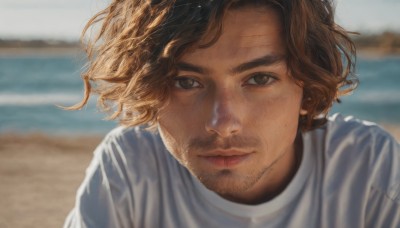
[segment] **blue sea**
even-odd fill
[[[21,55],[9,57],[5,56],[0,56],[0,133],[12,132],[17,133],[42,132],[53,134],[84,134],[88,133],[103,134],[116,126],[117,122],[104,120],[106,116],[96,109],[96,100],[91,100],[85,109],[78,111],[65,111],[55,105],[71,105],[80,101],[83,93],[83,87],[80,77],[80,73],[85,61],[83,56],[70,54],[42,55]],[[331,113],[337,112],[380,123],[400,125],[400,56],[390,56],[379,58],[365,58],[359,57],[357,61],[357,74],[360,80],[359,88],[350,96],[342,97],[342,103],[334,105]]]

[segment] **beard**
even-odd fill
[[[269,164],[260,165],[259,161],[253,161],[254,165],[250,164],[237,168],[215,169],[203,168],[197,163],[196,158],[192,160],[189,157],[193,158],[205,151],[217,149],[244,148],[256,148],[261,146],[261,140],[257,138],[235,136],[230,138],[220,139],[215,135],[204,138],[195,138],[189,141],[189,143],[185,145],[180,144],[180,147],[175,147],[174,151],[179,153],[172,153],[179,162],[208,189],[227,199],[236,200],[234,199],[250,190],[263,178],[268,178],[267,176],[274,164],[269,163]]]
[[[250,195],[254,195],[255,192],[259,192],[261,185],[268,185],[274,177],[268,174],[274,169],[276,162],[280,160],[284,153],[278,154],[265,160],[264,156],[256,155],[261,153],[265,154],[268,153],[268,145],[260,139],[256,137],[251,137],[235,136],[228,138],[220,138],[215,135],[208,136],[203,138],[197,137],[185,142],[178,142],[172,137],[165,137],[170,135],[163,134],[164,141],[167,148],[176,160],[183,166],[207,188],[224,198],[238,203],[253,204],[257,202],[251,202],[246,199]],[[245,164],[235,167],[230,168],[218,169],[208,166],[198,158],[209,151],[221,149],[228,150],[232,148],[245,148],[246,151],[254,151],[254,155],[250,155],[250,160],[245,161]],[[257,194],[265,195],[269,192],[262,192]],[[258,196],[263,198],[265,196]]]
[[[250,166],[244,167],[247,170],[235,169],[209,170],[200,169],[190,162],[188,160],[185,165],[194,176],[198,178],[203,185],[210,190],[215,192],[220,195],[232,197],[240,193],[245,192],[253,187],[269,170],[269,166],[259,169]],[[253,148],[260,145],[261,141],[257,138],[234,136],[230,138],[220,139],[215,135],[204,138],[198,138],[192,139],[185,149],[187,154],[190,151],[204,151],[216,149],[218,148],[227,149],[234,147],[239,148]]]
[[[242,171],[230,169],[226,169],[214,171],[201,171],[194,169],[190,171],[194,176],[198,178],[201,183],[208,189],[214,192],[227,199],[230,199],[234,201],[241,195],[253,189],[261,179],[266,178],[268,174],[272,169],[272,164],[257,170],[255,169],[246,171]],[[190,168],[190,165],[186,167]]]

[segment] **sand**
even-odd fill
[[[18,135],[20,134],[1,134],[0,140],[0,228],[17,228],[21,227],[38,228],[46,228],[61,227],[69,211],[73,208],[76,191],[84,177],[84,172],[92,157],[93,151],[96,146],[101,140],[102,136],[74,136],[76,137],[49,136],[38,134]],[[400,141],[400,127],[391,126],[387,125],[386,128],[394,134],[398,141]]]
[[[51,137],[39,134],[21,135],[8,134],[10,135],[0,135],[0,228],[16,228],[20,227],[39,228],[46,228],[61,227],[68,212],[73,208],[75,195],[77,189],[84,176],[84,172],[91,159],[93,150],[102,138],[97,136],[75,137]]]

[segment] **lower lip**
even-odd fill
[[[204,157],[205,159],[206,160],[216,166],[221,167],[231,167],[237,165],[242,162],[249,157],[249,154],[245,154],[247,155],[242,155],[224,156],[208,156]]]

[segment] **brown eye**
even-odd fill
[[[247,84],[254,85],[264,85],[272,83],[275,79],[275,78],[267,74],[261,73],[256,73],[258,74],[254,74],[247,82]]]
[[[200,87],[200,84],[195,80],[191,78],[183,77],[178,77],[174,79],[176,80],[175,81],[174,86],[178,88],[185,89],[189,89],[196,88]]]

